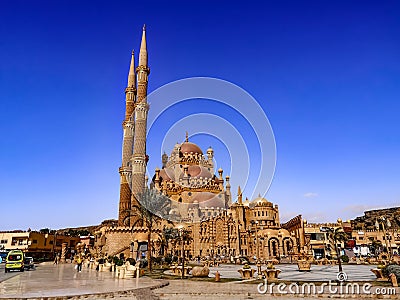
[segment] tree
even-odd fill
[[[181,275],[183,280],[185,274],[184,269],[185,271],[185,255],[184,244],[192,239],[191,232],[183,227],[179,227],[181,228],[165,228],[164,231],[164,235],[166,238],[166,240],[173,240],[175,245],[178,243],[182,244],[181,245],[181,258],[182,270]]]
[[[328,227],[324,227],[324,232],[325,230],[328,234],[328,238],[333,242],[337,256],[338,264],[339,268],[339,272],[341,272],[343,271],[341,261],[341,257],[337,244],[339,242],[343,242],[347,241],[348,238],[346,233],[342,230],[344,229],[340,227],[334,228]]]
[[[165,247],[165,254],[166,254],[169,247],[170,242],[175,243],[179,235],[179,233],[175,228],[171,227],[164,227],[163,230],[163,239]]]
[[[370,246],[371,250],[374,254],[375,256],[381,252],[382,250],[382,242],[379,240],[375,240],[374,238],[370,238],[371,242],[372,242]]]
[[[188,242],[192,240],[192,238],[191,231],[183,228],[181,229],[173,227],[165,227],[163,230],[163,237],[165,241],[167,249],[168,247],[169,242],[171,242],[175,245],[183,241]]]
[[[137,195],[137,199],[140,204],[132,207],[130,213],[129,217],[135,220],[132,224],[132,228],[140,225],[147,228],[147,251],[148,269],[150,273],[152,270],[152,258],[151,235],[156,225],[161,223],[162,217],[168,213],[170,209],[170,202],[167,197],[156,190],[152,189],[145,188],[145,190]]]

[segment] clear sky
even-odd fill
[[[146,22],[150,73],[149,92],[175,80],[197,76],[215,77],[234,83],[248,92],[256,99],[267,115],[275,134],[277,153],[276,174],[266,197],[279,205],[282,221],[301,213],[310,222],[334,221],[339,217],[346,219],[361,215],[365,209],[400,205],[400,103],[400,3],[396,1],[119,1],[2,1],[0,5],[0,133],[0,230],[54,228],[99,224],[104,219],[117,218],[119,191],[118,167],[121,163],[122,120],[124,116],[124,95],[131,50],[138,52],[142,25]],[[225,151],[215,138],[197,140],[204,150],[211,144],[215,144],[217,164],[228,171],[232,166],[220,158]],[[160,158],[151,156],[151,164],[160,166]],[[220,114],[228,118],[234,115],[221,108]],[[181,115],[194,106],[178,109]],[[232,182],[235,195],[238,182]],[[240,175],[231,173],[232,181]]]

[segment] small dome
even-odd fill
[[[199,177],[211,179],[213,176],[207,168],[201,166],[195,165],[190,165],[188,166],[188,170],[187,172],[190,177],[195,178],[201,178]],[[179,177],[182,178],[184,177],[184,172],[182,172]]]
[[[191,153],[191,152],[200,154],[202,155],[203,153],[199,146],[193,143],[184,141],[186,142],[183,142],[180,147],[180,152],[185,153]]]
[[[198,192],[200,193],[195,193],[190,200],[190,202],[189,207],[193,207],[194,204],[198,204],[200,208],[212,208],[210,207],[219,208],[225,208],[225,202],[222,196],[220,199],[220,194],[216,194],[208,192]]]
[[[273,207],[273,204],[266,199],[262,197],[260,195],[252,201],[251,204],[252,207],[257,206],[264,206]]]
[[[161,169],[160,172],[159,177],[166,181],[174,180],[175,177],[174,174],[173,170],[172,170],[168,168],[163,168],[165,169]]]

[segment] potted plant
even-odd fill
[[[117,277],[124,278],[125,274],[125,268],[124,261],[121,259],[116,259],[115,261],[116,275]]]
[[[310,271],[311,269],[311,267],[312,255],[309,255],[304,252],[302,252],[299,256],[299,258],[297,262],[299,272],[300,271]]]
[[[251,279],[256,271],[255,269],[252,269],[250,265],[246,263],[242,268],[237,271],[241,274],[242,279]]]
[[[275,268],[274,264],[272,262],[268,262],[267,265],[267,269],[262,271],[263,275],[268,279],[277,279],[279,274],[282,271],[280,270]]]
[[[267,267],[267,269],[275,269],[275,267],[273,263],[272,262],[268,262]]]
[[[103,271],[105,260],[104,258],[100,258],[98,261],[98,269],[101,273]]]

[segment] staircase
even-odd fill
[[[109,254],[109,256],[116,256],[126,250],[130,248],[130,245],[126,246],[125,246]]]

